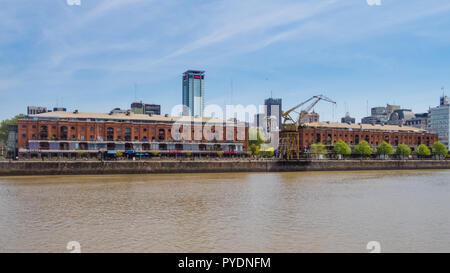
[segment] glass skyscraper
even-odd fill
[[[279,129],[281,125],[281,119],[282,103],[282,99],[280,98],[269,98],[264,101],[264,102],[266,109],[266,114],[268,118],[273,117],[275,117],[277,122],[275,128],[272,128],[272,126],[270,126],[269,130]]]
[[[183,73],[182,90],[182,103],[185,109],[183,111],[183,115],[188,116],[198,116],[202,117],[204,108],[204,95],[205,91],[204,82],[204,77],[205,71],[189,70]]]
[[[449,149],[450,122],[450,105],[448,97],[443,96],[440,101],[440,105],[437,107],[431,109],[429,126],[432,133],[437,133],[439,137],[439,141],[446,145]]]

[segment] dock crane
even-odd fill
[[[308,115],[311,110],[315,106],[322,100],[336,105],[336,102],[329,98],[323,95],[316,95],[284,112],[282,110],[282,117],[283,121],[281,126],[280,141],[280,148],[281,156],[287,159],[293,159],[294,155],[296,155],[296,159],[299,159],[300,154],[300,150],[298,128],[302,125],[302,121],[306,115]],[[311,104],[302,110],[296,111],[302,107],[310,102],[312,102]],[[298,118],[295,118],[294,113],[298,114]]]

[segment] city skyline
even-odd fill
[[[271,96],[284,99],[283,107],[288,108],[313,95],[325,94],[338,102],[336,110],[325,104],[315,107],[322,120],[339,120],[348,112],[359,121],[371,107],[393,104],[421,113],[438,105],[442,86],[449,86],[450,37],[448,31],[450,3],[443,1],[383,1],[382,6],[370,6],[364,1],[285,1],[281,3],[273,1],[246,1],[213,2],[207,3],[196,1],[191,5],[181,4],[177,1],[162,4],[150,1],[130,0],[113,0],[109,1],[83,1],[80,6],[68,6],[65,1],[43,1],[40,5],[24,2],[8,1],[3,4],[0,14],[3,18],[0,30],[0,92],[2,96],[0,118],[5,119],[26,111],[26,106],[66,107],[71,110],[108,112],[115,107],[127,108],[132,101],[139,100],[160,104],[162,113],[170,113],[171,108],[180,103],[180,77],[186,69],[199,69],[207,71],[205,106],[209,104],[263,104],[263,100]],[[186,10],[202,10],[193,18],[182,18]],[[57,11],[55,16],[46,16],[50,12]]]

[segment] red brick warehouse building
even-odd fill
[[[350,145],[355,145],[364,140],[374,147],[378,146],[383,140],[395,147],[401,144],[405,144],[409,146],[413,149],[420,144],[424,144],[430,146],[438,140],[438,135],[429,133],[425,130],[412,127],[391,125],[352,124],[342,123],[337,123],[320,122],[304,124],[298,131],[300,152],[309,149],[310,145],[314,143],[322,143],[328,145],[334,145],[337,141],[342,140]]]
[[[205,153],[215,153],[219,151],[230,154],[244,153],[247,149],[248,129],[247,124],[240,122],[225,121],[209,118],[177,117],[137,114],[131,112],[123,113],[93,113],[56,111],[34,115],[30,115],[19,120],[18,125],[18,142],[19,154],[24,155],[32,153],[71,153],[82,152],[94,154],[100,151],[120,152],[145,152],[156,151],[160,153],[182,152]],[[177,132],[172,132],[173,128],[183,135],[183,139],[174,138]],[[191,130],[190,135],[185,129]]]

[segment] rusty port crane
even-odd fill
[[[323,95],[316,95],[306,100],[286,111],[287,112],[282,111],[282,122],[280,136],[280,151],[281,157],[284,157],[286,159],[299,159],[300,157],[299,135],[298,130],[302,124],[304,117],[306,117],[314,106],[315,106],[322,100],[336,105],[336,102],[329,98]],[[301,108],[306,105],[311,102],[312,103],[302,110]]]

